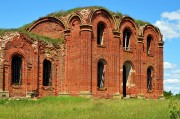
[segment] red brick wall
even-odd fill
[[[110,98],[114,96],[123,96],[123,64],[130,63],[132,67],[131,76],[128,80],[128,84],[126,87],[126,95],[134,97],[143,96],[149,98],[157,98],[163,94],[163,46],[162,37],[158,29],[151,25],[138,26],[132,18],[128,17],[122,17],[122,18],[111,15],[108,11],[101,9],[96,10],[89,10],[72,14],[58,19],[46,17],[39,20],[32,25],[29,29],[30,32],[54,38],[64,38],[65,42],[64,44],[55,46],[41,42],[37,42],[37,44],[32,40],[27,41],[28,38],[22,37],[18,39],[15,37],[11,40],[7,42],[4,52],[4,63],[3,61],[5,75],[4,79],[5,83],[0,84],[4,86],[4,91],[8,90],[11,97],[12,96],[25,96],[27,92],[31,92],[34,90],[38,90],[40,97],[51,95],[61,95],[65,94],[76,95],[91,95],[95,97],[99,97]],[[10,82],[11,78],[10,68],[11,66],[11,58],[14,53],[20,54],[23,58],[23,70],[22,85],[18,87],[13,87]],[[44,58],[52,62],[52,86],[42,86],[43,74],[43,64]],[[97,86],[97,71],[98,61],[102,59],[106,62],[105,67],[105,88],[100,90]],[[125,51],[123,48],[123,31],[127,28],[131,31],[130,46],[130,51]],[[97,27],[98,23],[103,23],[105,26],[103,37],[103,45],[97,45]],[[151,91],[147,91],[147,67],[153,67],[153,78],[152,82],[153,86]],[[147,35],[151,35],[153,40],[151,45],[152,53],[147,55]],[[16,45],[24,44],[21,46],[16,46]]]

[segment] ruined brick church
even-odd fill
[[[66,12],[58,12],[39,19],[31,24],[23,31],[9,31],[0,36],[0,97],[31,97],[35,96],[39,97],[68,95],[75,96],[89,96],[101,98],[126,97],[133,97],[158,98],[163,96],[163,44],[162,35],[157,27],[147,23],[143,23],[128,16],[115,13],[104,8],[92,7],[88,7],[71,10]]]

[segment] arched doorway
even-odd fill
[[[129,81],[131,78],[132,66],[129,62],[125,62],[127,63],[124,63],[123,68],[123,97],[126,97],[127,93],[127,86],[129,85]]]

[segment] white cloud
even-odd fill
[[[178,10],[176,11],[170,12],[166,12],[162,13],[161,17],[166,18],[169,20],[180,20],[180,10]]]
[[[164,62],[164,68],[165,70],[169,70],[172,69],[176,67],[176,65],[169,62]]]
[[[180,74],[172,74],[172,76],[170,77],[178,79],[180,78]]]
[[[161,31],[164,37],[164,39],[167,39],[180,38],[180,10],[176,10],[178,11],[166,12],[162,13],[161,15],[161,19],[157,21],[156,21],[155,25],[160,28]]]
[[[180,86],[180,79],[167,79],[163,82],[166,84],[175,84]]]
[[[172,72],[176,74],[177,73],[179,73],[180,75],[180,70],[176,70]]]
[[[169,73],[165,73],[164,76],[166,77],[170,77],[172,75]]]
[[[175,94],[179,93],[180,91],[180,79],[166,79],[164,82],[164,90],[169,91],[170,91]]]

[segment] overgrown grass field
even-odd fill
[[[34,100],[27,100],[23,99],[19,100],[0,100],[0,119],[168,119],[169,117],[169,100],[158,100],[136,99],[90,99],[78,97],[47,97],[42,99]],[[175,100],[177,104],[177,107],[180,107],[180,100]]]

